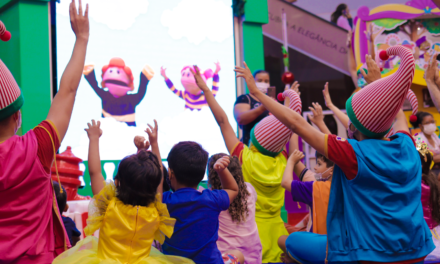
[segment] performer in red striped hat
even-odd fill
[[[222,132],[223,137],[229,152],[233,156],[237,156],[242,164],[243,176],[245,181],[251,183],[257,192],[256,212],[255,217],[262,246],[262,263],[275,262],[279,262],[283,250],[275,246],[279,237],[288,234],[281,216],[281,209],[284,203],[284,190],[281,185],[282,178],[287,162],[287,154],[284,147],[292,136],[292,131],[273,116],[266,117],[255,126],[251,133],[251,145],[248,147],[239,141],[229,122],[226,114],[215,99],[213,94],[204,82],[196,67],[197,73],[194,73],[197,84],[204,94],[207,102]],[[297,114],[301,113],[302,104],[298,94],[292,90],[286,90],[280,97],[285,98],[286,107]],[[278,104],[275,100],[271,99],[274,103]]]
[[[423,210],[421,204],[421,180],[420,159],[412,136],[410,135],[406,118],[398,118],[394,126],[398,132],[388,140],[381,140],[390,129],[397,114],[402,115],[401,107],[411,86],[415,68],[414,58],[410,50],[402,46],[392,46],[378,55],[385,61],[389,56],[398,55],[401,59],[400,67],[394,74],[373,82],[348,99],[346,106],[350,122],[349,131],[353,139],[345,139],[332,135],[326,135],[315,129],[296,112],[275,102],[257,89],[248,68],[237,67],[238,76],[245,78],[250,92],[279,120],[313,147],[335,163],[331,188],[327,218],[327,235],[299,232],[290,235],[287,243],[289,256],[301,263],[322,263],[326,262],[351,263],[423,263],[424,258],[435,248],[429,228],[423,218]]]
[[[83,69],[89,34],[88,7],[83,15],[81,6],[77,9],[73,0],[70,6],[70,16],[72,28],[76,36],[76,40],[72,56],[61,79],[59,91],[54,98],[46,120],[22,136],[15,135],[21,125],[21,115],[20,110],[24,102],[23,95],[13,76],[1,59],[0,62],[0,227],[0,262],[17,264],[26,263],[51,263],[55,257],[71,246],[63,224],[51,182],[50,169],[57,150],[68,128],[77,90]],[[6,40],[3,24],[0,22],[0,33],[2,40]]]

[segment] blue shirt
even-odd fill
[[[191,259],[198,264],[206,263],[213,264],[223,264],[221,254],[217,247],[216,243],[218,239],[219,219],[220,212],[229,209],[229,197],[226,191],[222,190],[205,190],[200,192],[192,188],[182,188],[173,193],[167,191],[163,195],[163,202],[166,204],[171,217],[176,219],[176,223],[174,228],[174,232],[171,238],[166,238],[162,248],[165,254],[185,257]]]
[[[354,179],[348,180],[342,168],[336,163],[333,175],[327,218],[328,242],[328,260],[332,262],[368,261],[383,262],[392,262],[416,259],[427,256],[435,247],[432,241],[430,231],[423,217],[423,211],[421,203],[421,161],[412,139],[408,134],[398,133],[389,141],[369,139],[358,142],[354,140],[348,140],[354,151],[357,159],[358,171]]]
[[[69,240],[72,246],[74,246],[72,242],[72,237],[80,237],[81,235],[81,233],[77,228],[74,221],[71,218],[62,216],[63,223],[66,230],[66,232],[69,238]]]

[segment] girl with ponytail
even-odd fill
[[[65,252],[56,258],[53,263],[57,264],[62,263],[142,263],[148,264],[157,263],[195,263],[188,259],[175,256],[165,256],[152,246],[153,240],[157,240],[162,244],[166,236],[171,237],[176,219],[170,218],[166,205],[162,203],[162,190],[163,174],[157,138],[157,122],[154,127],[150,126],[146,131],[150,142],[141,141],[142,137],[136,137],[135,143],[139,150],[136,154],[126,157],[120,162],[114,182],[105,182],[101,170],[101,162],[99,154],[99,139],[102,133],[99,122],[92,121],[88,126],[87,133],[90,141],[88,162],[92,188],[94,196],[89,206],[89,216],[87,220],[87,226],[84,231],[87,236],[84,240],[78,242],[76,246]],[[99,229],[99,239],[91,235]],[[146,150],[151,146],[152,152]]]

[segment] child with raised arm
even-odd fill
[[[430,231],[423,217],[423,210],[421,204],[421,173],[419,156],[413,139],[409,132],[406,119],[399,119],[394,126],[398,132],[388,140],[381,140],[389,132],[397,113],[404,114],[400,110],[413,80],[415,64],[411,51],[399,44],[379,53],[379,57],[384,61],[393,55],[401,56],[401,63],[397,72],[386,78],[373,82],[349,98],[346,105],[347,111],[350,121],[348,140],[332,135],[326,135],[314,129],[297,113],[279,104],[260,92],[255,85],[251,74],[248,68],[237,67],[238,76],[245,78],[250,92],[257,97],[272,114],[317,150],[335,163],[327,216],[327,235],[302,232],[292,233],[294,243],[287,250],[290,257],[302,263],[322,263],[326,262],[361,263],[377,262],[386,263],[423,263],[423,259],[434,249]]]
[[[228,168],[237,183],[239,190],[237,196],[230,206],[228,210],[220,213],[219,220],[219,237],[217,241],[217,246],[221,252],[230,252],[239,251],[239,255],[244,255],[244,260],[240,260],[240,264],[262,263],[262,248],[255,219],[255,209],[257,197],[256,191],[250,183],[244,182],[241,166],[237,157],[232,157],[222,153],[211,156],[208,162],[208,186],[214,190],[220,190],[223,188],[220,181],[219,175],[214,168],[215,163],[220,159],[224,157],[229,157],[230,161]]]
[[[21,114],[20,110],[24,102],[23,95],[14,78],[4,63],[0,59],[0,197],[0,258],[2,263],[51,263],[55,257],[70,247],[70,243],[64,228],[61,216],[56,201],[50,175],[50,169],[56,153],[64,137],[68,127],[84,63],[89,35],[88,6],[83,14],[81,1],[78,10],[73,0],[69,7],[71,25],[76,38],[72,56],[61,78],[59,90],[53,101],[46,119],[33,129],[22,136],[15,135],[21,125]]]
[[[215,163],[214,168],[219,175],[220,181],[223,187],[223,190],[208,190],[206,189],[201,192],[197,190],[198,185],[203,179],[205,174],[208,158],[208,153],[196,142],[187,141],[185,142],[180,142],[172,148],[167,158],[169,167],[169,176],[171,188],[175,192],[165,192],[163,196],[163,201],[167,206],[171,216],[177,220],[175,227],[173,236],[166,239],[162,247],[164,254],[169,254],[181,256],[189,258],[198,263],[209,263],[218,264],[229,263],[236,263],[236,256],[231,256],[227,254],[222,255],[217,246],[219,223],[219,216],[221,212],[227,210],[238,194],[238,187],[236,182],[230,172],[227,168],[230,162],[228,157],[220,159]]]
[[[196,65],[194,74],[197,84],[204,93],[208,104],[220,128],[227,148],[230,154],[237,157],[242,165],[243,175],[245,182],[249,182],[255,189],[257,193],[256,212],[255,217],[263,250],[263,263],[274,262],[278,262],[281,256],[282,252],[276,245],[278,238],[283,235],[288,235],[287,231],[281,218],[281,209],[284,203],[284,190],[281,186],[282,177],[287,161],[287,154],[284,147],[292,135],[291,131],[273,116],[268,116],[258,123],[251,131],[251,143],[249,147],[240,142],[236,136],[229,122],[226,114],[216,100],[204,81],[200,75],[199,70]],[[301,112],[301,101],[297,93],[290,89],[284,92],[285,98],[289,100],[289,109],[299,113]]]
[[[99,139],[102,133],[99,122],[92,121],[88,126],[87,133],[90,141],[89,148],[89,163],[91,182],[93,188],[94,196],[89,207],[89,216],[87,220],[87,226],[84,231],[88,238],[77,243],[75,247],[65,252],[55,259],[54,264],[64,263],[68,264],[79,263],[193,263],[192,261],[181,257],[171,256],[165,256],[152,247],[154,238],[162,243],[166,236],[171,237],[176,219],[170,218],[167,208],[161,201],[162,183],[163,178],[160,163],[155,152],[159,155],[157,141],[157,126],[147,129],[153,152],[142,150],[121,160],[114,182],[105,182],[101,172],[101,164],[99,154]],[[91,235],[99,228],[99,239]]]

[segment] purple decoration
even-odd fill
[[[422,43],[424,43],[426,40],[426,36],[422,36],[424,37],[419,38],[416,42],[417,47],[420,47]]]
[[[429,9],[434,9],[437,7],[433,2],[432,0],[412,0],[405,3],[407,4],[405,5],[410,6],[419,9],[426,10],[427,6],[429,11],[431,10]]]

